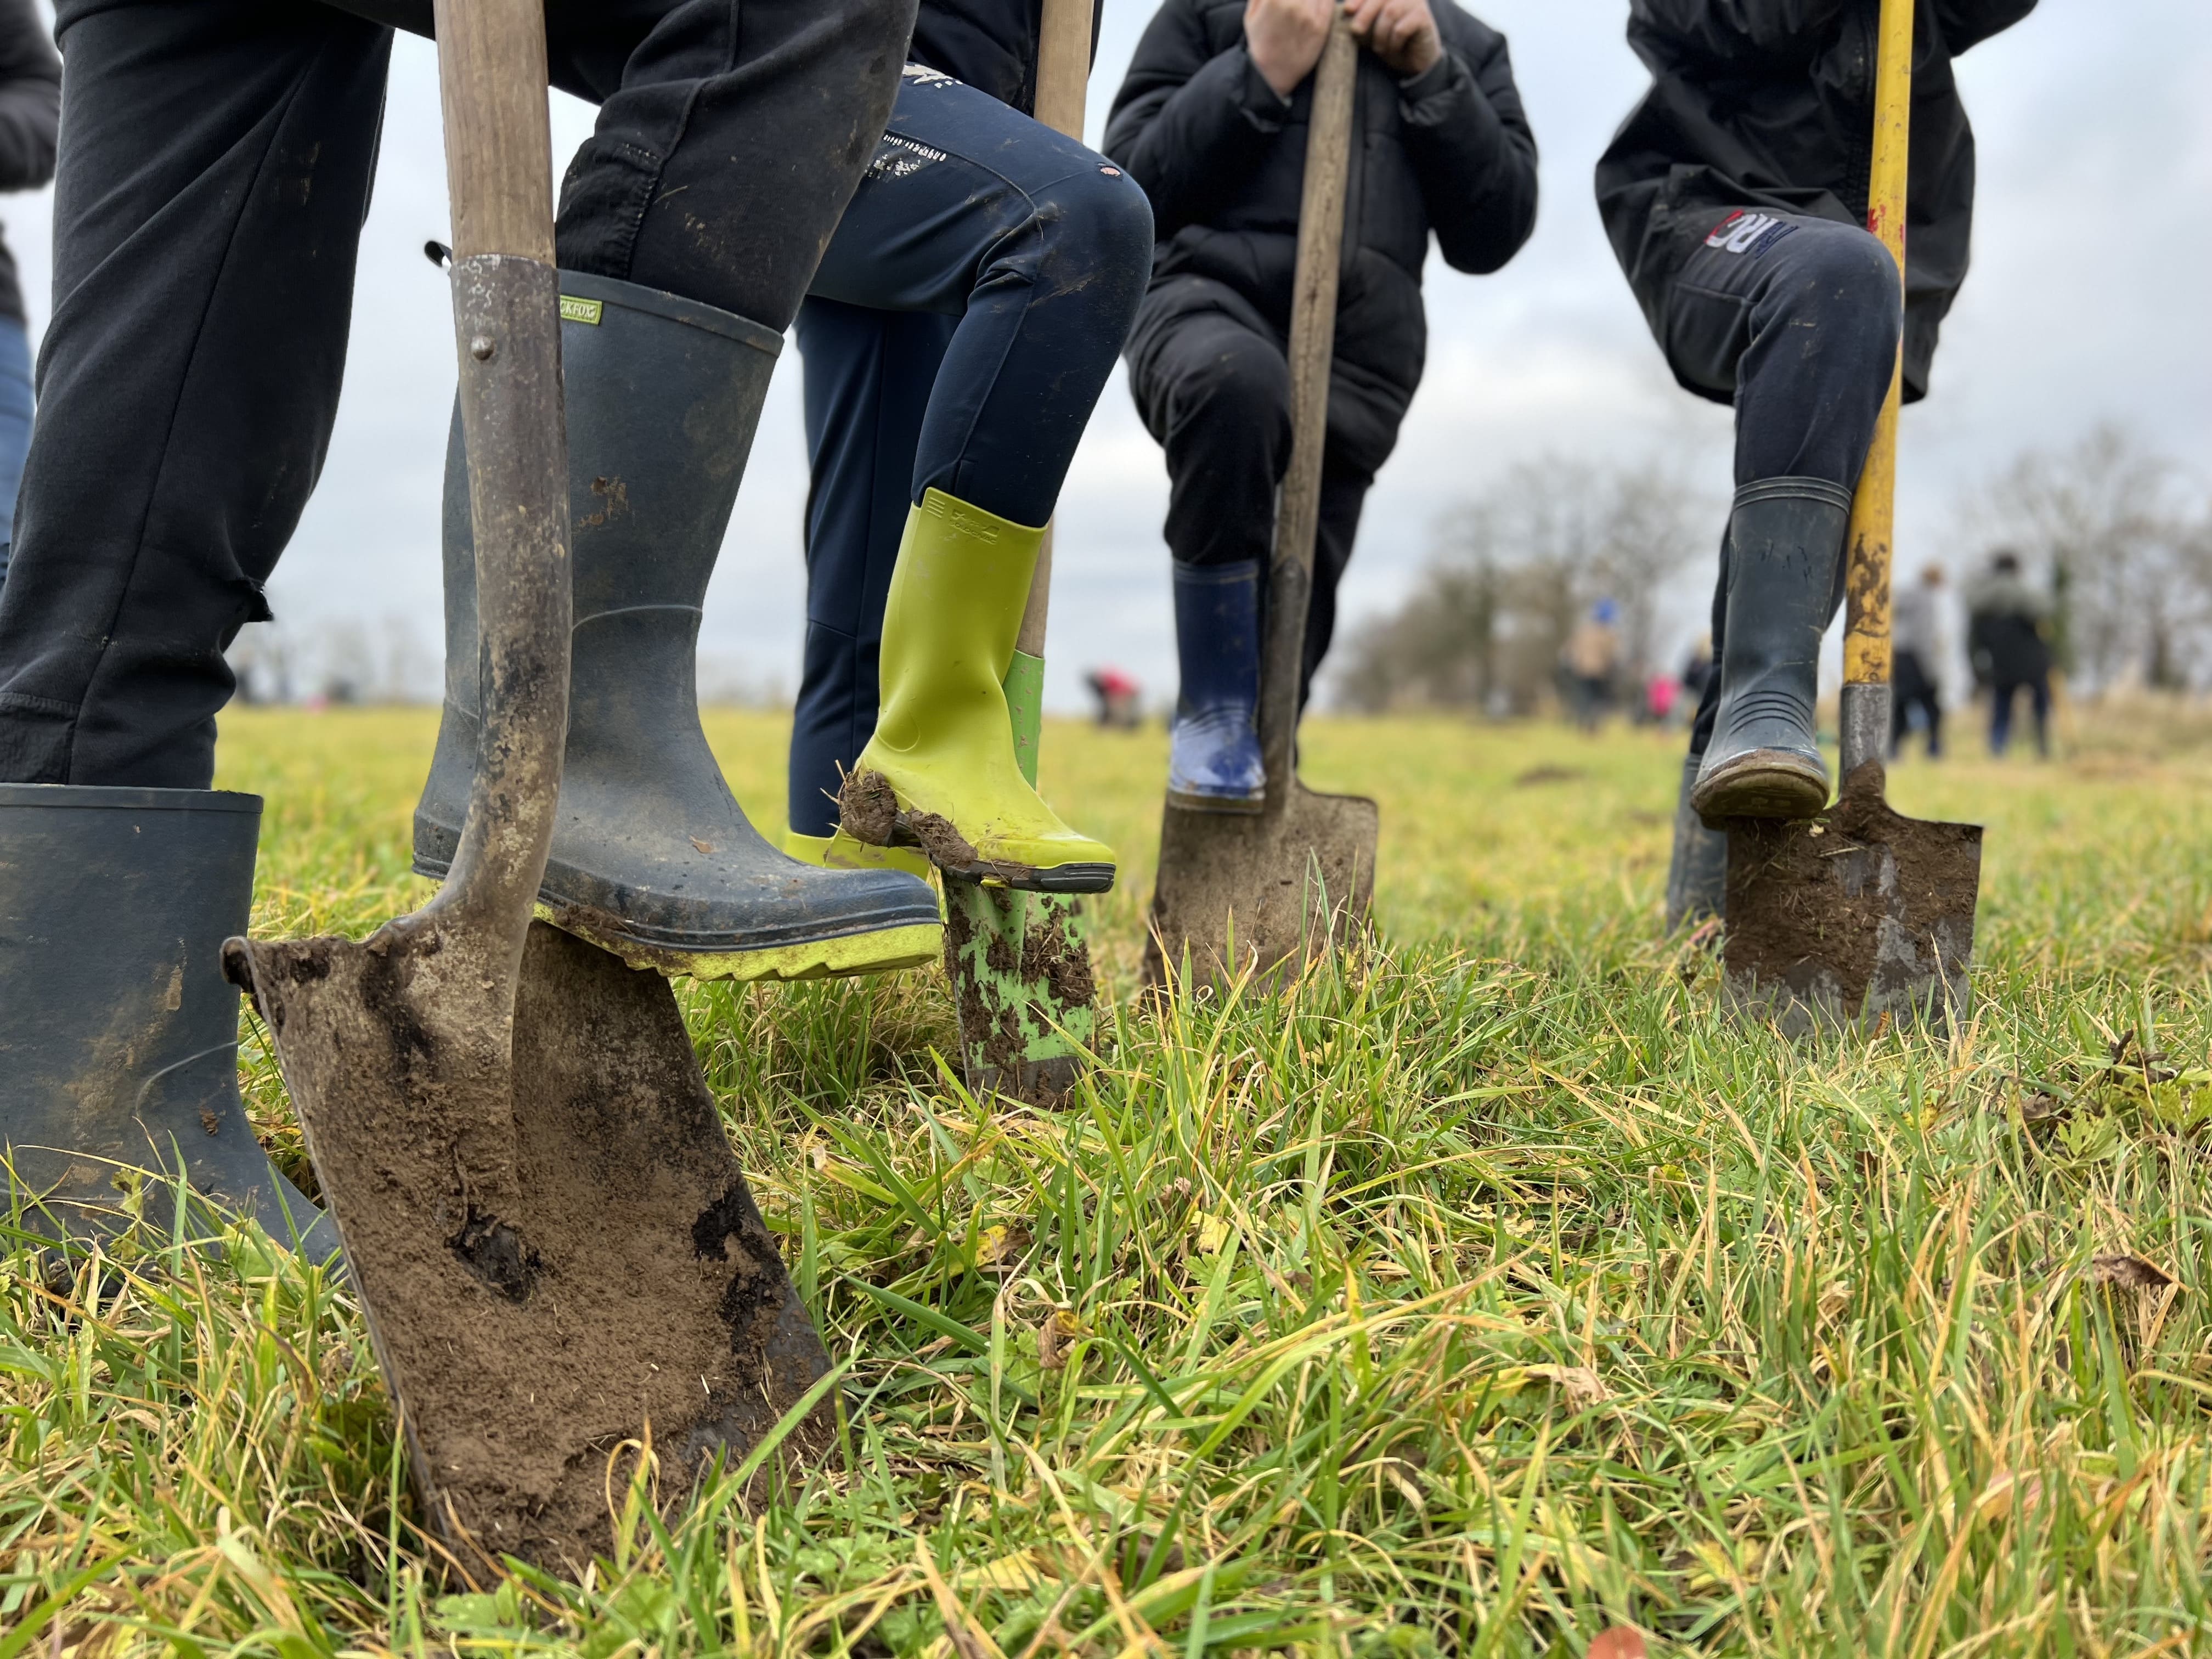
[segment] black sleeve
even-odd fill
[[[1631,27],[1661,37],[1685,52],[1719,65],[1747,67],[1781,62],[1809,61],[1830,35],[1844,7],[1844,0],[1631,0]]]
[[[1936,10],[1948,48],[1954,57],[2021,21],[2034,9],[2038,0],[1938,0]]]
[[[54,176],[61,78],[60,58],[31,0],[0,0],[0,191],[33,189],[50,182]]]
[[[1456,270],[1482,275],[1499,270],[1518,252],[1534,229],[1538,197],[1537,149],[1515,82],[1504,36],[1468,27],[1446,35],[1447,50],[1438,64],[1400,86],[1406,150],[1420,181],[1426,211],[1445,260]]]
[[[1246,182],[1281,131],[1291,106],[1274,94],[1253,64],[1242,41],[1218,54],[1209,54],[1200,13],[1192,0],[1167,0],[1148,24],[1111,111],[1104,139],[1104,153],[1139,184],[1152,202],[1157,237],[1164,241],[1188,225],[1204,222],[1238,198]]]

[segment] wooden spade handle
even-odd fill
[[[1283,810],[1291,796],[1304,640],[1313,580],[1346,196],[1351,162],[1358,51],[1345,15],[1339,9],[1315,76],[1307,148],[1289,349],[1292,422],[1292,453],[1280,493],[1268,586],[1261,696],[1261,728],[1270,814]]]
[[[1845,685],[1887,685],[1891,679],[1891,584],[1899,424],[1902,384],[1902,343],[1899,356],[1857,490],[1848,541],[1844,677]],[[1882,0],[1868,228],[1888,247],[1899,272],[1899,307],[1903,308],[1915,9],[1914,0]]]
[[[1095,0],[1043,0],[1040,27],[1040,51],[1034,118],[1041,124],[1079,142],[1083,137],[1094,31]],[[1048,629],[1054,548],[1053,527],[1048,525],[1038,557],[1029,599],[1018,638],[1017,650],[1026,656],[1042,657]]]
[[[478,761],[467,816],[450,878],[431,909],[442,911],[486,957],[485,991],[508,1006],[552,837],[566,727],[572,606],[568,541],[568,469],[562,388],[544,0],[436,0],[435,17],[455,244],[451,278],[476,550],[483,706]]]

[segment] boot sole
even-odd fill
[[[1750,750],[1725,763],[1692,790],[1691,806],[1709,829],[1721,829],[1731,818],[1804,819],[1818,816],[1828,805],[1828,783],[1825,773],[1784,750]]]
[[[1059,896],[1091,896],[1112,890],[1118,867],[1110,862],[1085,861],[1044,866],[983,858],[951,821],[935,813],[911,811],[898,805],[895,787],[881,773],[872,772],[848,776],[840,801],[842,832],[867,845],[917,848],[945,875],[992,886]],[[866,799],[870,805],[856,823],[854,799]]]
[[[942,956],[943,921],[917,922],[757,947],[681,943],[642,937],[613,913],[587,906],[564,903],[542,896],[533,909],[537,918],[616,956],[634,969],[651,969],[666,977],[751,983],[805,981],[867,975],[929,965]],[[415,874],[443,881],[451,866],[417,856],[412,866]]]

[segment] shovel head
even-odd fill
[[[1158,878],[1152,911],[1146,969],[1148,983],[1164,984],[1188,952],[1194,978],[1224,984],[1248,968],[1265,978],[1288,964],[1294,970],[1364,927],[1371,908],[1379,832],[1379,808],[1368,798],[1316,793],[1293,780],[1288,799],[1255,817],[1201,812],[1170,805],[1164,812]]]
[[[465,1567],[510,1553],[547,1570],[578,1574],[612,1544],[610,1504],[623,1505],[641,1446],[658,1461],[658,1497],[680,1502],[716,1452],[734,1465],[826,1371],[829,1362],[734,1158],[667,982],[541,923],[532,924],[526,945],[510,1049],[455,1018],[459,979],[440,958],[458,954],[434,929],[388,928],[368,941],[232,942],[226,963],[265,1016],[318,1176],[340,1231],[379,1361],[399,1407],[423,1509]],[[783,1444],[786,1459],[820,1458],[835,1442],[836,1418],[825,1399]]]
[[[1075,1091],[1096,1026],[1096,983],[1089,951],[1083,899],[994,887],[948,875],[945,878],[945,968],[956,995],[962,1028],[964,1078],[971,1091],[1002,1095],[1047,1110],[1063,1108]]]
[[[1907,819],[1887,805],[1883,767],[1869,761],[1851,774],[1836,805],[1817,818],[1796,822],[1738,820],[1729,823],[1724,955],[1726,1001],[1738,1013],[1776,1023],[1789,1036],[1850,1025],[1871,1030],[1906,1021],[1938,1030],[1966,1014],[1983,837],[1982,826]]]

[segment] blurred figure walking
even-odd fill
[[[1943,657],[1942,597],[1946,578],[1941,565],[1924,566],[1918,584],[1899,588],[1894,597],[1893,612],[1893,758],[1901,757],[1906,737],[1917,724],[1925,732],[1927,757],[1936,759],[1942,753],[1942,710],[1939,667]]]
[[[1617,605],[1611,599],[1600,599],[1568,637],[1560,652],[1560,680],[1573,720],[1581,731],[1595,733],[1613,699],[1620,649]]]
[[[1994,556],[1990,571],[1968,589],[1969,649],[1978,686],[1986,686],[1993,695],[1990,741],[1992,756],[2002,757],[2008,748],[2016,694],[2024,690],[2030,698],[2038,755],[2048,757],[2051,654],[2047,637],[2051,610],[2048,598],[2028,585],[2017,555],[2006,550]]]
[[[56,162],[61,72],[60,58],[32,0],[0,0],[0,192],[35,190],[52,181]],[[0,241],[0,584],[7,578],[15,506],[30,440],[33,410],[33,368],[23,301],[12,255]]]

